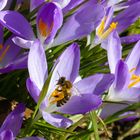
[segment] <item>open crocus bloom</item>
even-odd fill
[[[79,46],[75,43],[72,44],[72,45],[67,48],[57,60],[53,71],[49,86],[48,91],[45,98],[44,99],[40,108],[40,110],[42,113],[44,119],[49,123],[57,127],[67,127],[71,125],[72,121],[57,114],[54,114],[54,112],[59,112],[69,114],[84,114],[94,109],[96,109],[100,106],[102,102],[100,96],[105,90],[107,90],[113,81],[115,77],[111,74],[97,74],[81,80],[77,82],[75,82],[76,77],[78,76],[80,61],[80,51]],[[48,76],[47,68],[47,64],[44,50],[41,44],[38,40],[36,40],[31,48],[30,48],[28,60],[28,68],[30,77],[27,80],[27,88],[29,92],[35,101],[37,102],[39,98],[39,95],[46,80]]]
[[[140,66],[140,55],[139,51],[140,47],[140,42],[137,43],[134,47],[131,52],[128,56],[124,61],[120,58],[122,57],[121,54],[122,48],[121,44],[120,39],[117,34],[117,32],[113,31],[109,37],[108,37],[106,46],[107,50],[108,59],[109,65],[111,72],[112,73],[115,75],[115,79],[112,85],[109,90],[109,93],[106,98],[107,100],[119,102],[126,102],[129,104],[137,102],[140,102],[140,70],[139,72]],[[126,107],[127,107],[127,105],[121,104],[115,104],[109,105],[109,104],[103,109],[104,113],[102,112],[101,116],[104,116],[105,114],[108,116],[113,113],[118,111]],[[108,112],[108,114],[106,113],[104,112]]]
[[[121,33],[126,29],[133,23],[137,20],[140,15],[139,11],[140,3],[140,2],[136,2],[136,3],[131,5],[127,8],[118,14],[117,16],[113,17],[113,12],[114,14],[113,8],[111,7],[106,8],[106,13],[102,20],[100,24],[97,28],[96,31],[96,35],[97,35],[95,39],[95,42],[93,43],[97,44],[102,42],[102,45],[101,46],[106,49],[105,47],[106,39],[110,34],[112,32],[116,29],[118,33]]]

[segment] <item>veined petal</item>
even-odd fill
[[[140,15],[139,9],[140,7],[140,2],[138,2],[130,6],[126,9],[118,14],[113,20],[113,22],[118,22],[117,28],[116,28],[119,33],[123,32],[125,29],[126,29],[133,23],[137,20]]]
[[[63,13],[65,13],[66,15],[66,13],[74,8],[83,2],[85,0],[78,0],[74,1],[76,0],[71,0],[69,4],[63,9]]]
[[[124,44],[130,44],[136,42],[140,40],[140,34],[135,34],[131,35],[119,38],[121,39],[121,43]]]
[[[47,64],[46,57],[44,49],[39,40],[36,40],[33,45],[30,49],[28,59],[28,69],[30,77],[30,78],[35,84],[39,89],[40,90],[42,90],[42,88],[47,77],[48,72],[47,69]]]
[[[21,38],[17,36],[16,36],[12,38],[12,41],[17,45],[22,48],[28,49],[32,46],[34,41],[30,40],[28,40]]]
[[[42,115],[45,121],[46,121],[52,125],[56,127],[65,128],[69,127],[73,122],[71,120],[64,117],[60,115],[56,114],[50,114],[46,112],[42,111]]]
[[[128,66],[129,70],[130,70],[137,67],[138,64],[140,60],[140,50],[139,52],[140,48],[140,41],[138,41],[136,45],[134,47],[131,52],[126,59],[126,62]]]
[[[130,81],[130,76],[127,64],[121,60],[119,61],[118,62],[116,66],[115,75],[114,88],[118,91],[120,91],[124,89],[124,88],[128,88],[128,85]]]
[[[100,104],[101,106],[102,101],[100,97],[96,95],[90,94],[82,94],[79,96],[72,96],[70,100],[68,102],[58,109],[58,111],[66,114],[84,114],[92,110],[94,110],[98,108],[99,108]]]
[[[42,6],[37,15],[37,26],[39,38],[47,44],[51,42],[55,36],[57,32],[57,31],[61,26],[63,21],[63,17],[61,9],[57,4],[53,3],[47,3],[43,6]]]
[[[104,91],[108,90],[112,83],[113,83],[114,79],[114,75],[110,74],[95,74],[95,75],[87,77],[88,78],[85,78],[74,84],[74,87],[81,93],[93,93],[95,95],[99,95],[103,93]]]
[[[120,101],[118,102],[123,101],[134,103],[135,102],[140,102],[140,91],[139,93],[140,89],[140,88],[135,88],[137,87],[132,88],[134,87],[130,88],[125,88],[124,90],[118,91],[112,87],[111,86],[108,96],[108,100],[113,101]]]
[[[16,57],[17,57],[21,50],[21,48],[16,45],[12,42],[12,38],[14,36],[9,37],[11,38],[8,38],[4,45],[5,46],[1,45],[0,54],[0,66],[3,67],[9,64],[13,61],[14,61]]]
[[[53,92],[56,86],[56,84],[59,78],[61,77],[65,77],[67,81],[68,80],[72,82],[70,83],[73,83],[77,76],[78,76],[80,63],[80,50],[78,44],[74,43],[68,47],[61,55],[57,60],[56,63],[57,61],[57,63],[53,71],[53,72],[50,83],[48,91],[49,91],[48,96]]]
[[[115,73],[115,69],[116,65],[121,58],[122,56],[122,48],[121,44],[120,39],[116,31],[113,31],[107,39],[106,50],[107,48],[107,55],[110,69],[111,73]]]
[[[79,39],[90,34],[93,30],[97,27],[104,15],[104,10],[103,6],[96,4],[92,1],[89,1],[79,8],[73,15],[68,18],[62,27],[58,35],[54,41],[55,42],[51,45],[54,46],[55,46],[66,42],[72,40]],[[85,15],[86,12],[86,17]]]
[[[36,103],[37,103],[39,98],[40,92],[41,92],[38,88],[30,78],[29,77],[26,81],[26,86],[30,94]]]
[[[0,22],[3,26],[7,28],[12,32],[21,37],[26,38],[24,39],[34,40],[35,36],[34,38],[34,34],[31,26],[27,20],[19,13],[15,11],[12,11],[7,10],[3,11],[0,11]],[[18,19],[18,23],[17,20],[12,20],[14,19]]]
[[[25,108],[26,107],[22,104],[19,104],[7,117],[2,125],[0,129],[0,134],[2,131],[11,130],[12,132],[14,137],[16,137],[20,130],[22,124]]]
[[[6,5],[8,0],[1,0],[0,3],[0,12]]]
[[[63,8],[67,6],[70,2],[72,0],[52,0],[52,2],[56,2],[56,3],[60,4],[61,8]]]
[[[44,0],[30,0],[30,11],[32,11],[44,2],[46,1]]]
[[[0,140],[14,140],[15,138],[14,139],[13,134],[11,130],[6,130],[0,133]]]

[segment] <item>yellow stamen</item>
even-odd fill
[[[48,31],[48,27],[46,23],[45,24],[41,18],[39,21],[39,26],[40,34],[45,37],[48,36],[47,29]]]
[[[105,24],[106,20],[106,17],[104,17],[99,26],[97,30],[97,35],[100,36],[103,34]]]
[[[140,82],[140,77],[138,77],[135,81],[129,84],[128,87],[129,88],[133,87],[135,85]]]
[[[116,22],[112,22],[110,25],[110,26],[100,37],[101,39],[105,39],[114,29],[116,29],[118,22],[114,23]]]
[[[2,53],[0,57],[0,63],[2,61],[10,47],[10,45],[8,45]]]
[[[136,70],[136,68],[132,68],[130,71],[130,73]]]

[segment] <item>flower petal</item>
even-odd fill
[[[26,107],[22,104],[19,104],[7,117],[4,122],[0,129],[0,133],[1,132],[5,130],[11,130],[13,132],[13,136],[16,137],[20,130],[22,124],[25,108]]]
[[[39,6],[44,2],[46,1],[44,0],[30,0],[30,11],[32,11]]]
[[[72,0],[52,0],[52,2],[56,2],[56,3],[60,4],[61,8],[63,8],[67,6],[70,2]]]
[[[140,34],[132,34],[134,35],[124,36],[126,37],[121,37],[121,43],[124,44],[130,44],[136,42],[140,40]]]
[[[125,29],[126,29],[133,23],[137,20],[140,15],[139,9],[140,5],[140,2],[138,2],[130,6],[126,9],[118,14],[113,20],[113,22],[118,22],[117,28],[116,28],[119,33],[123,32]]]
[[[103,6],[96,4],[92,1],[89,1],[79,8],[80,9],[76,11],[75,14],[74,14],[68,18],[62,27],[58,35],[54,41],[55,42],[51,45],[54,46],[55,46],[66,42],[72,40],[78,39],[84,37],[88,35],[97,27],[104,15],[104,11]],[[85,15],[86,12],[86,17]]]
[[[55,36],[57,32],[57,31],[61,26],[63,21],[63,17],[62,12],[60,7],[54,3],[46,3],[45,5],[41,7],[37,15],[37,23],[38,35],[41,40],[47,44],[51,42]]]
[[[99,95],[103,93],[104,91],[108,90],[114,79],[114,75],[110,74],[95,74],[95,75],[87,77],[88,78],[85,78],[74,84],[74,87],[81,93],[93,93],[95,95]]]
[[[0,140],[14,140],[13,134],[11,130],[7,130],[0,133]]]
[[[26,39],[33,40],[35,38],[34,35],[33,31],[28,21],[19,13],[15,11],[12,11],[7,10],[3,11],[0,11],[0,23],[5,27],[9,29],[9,30],[17,35]],[[14,19],[18,19],[18,23],[17,20],[12,20]]]
[[[56,83],[60,77],[65,77],[67,81],[68,80],[71,81],[73,83],[77,76],[78,76],[80,63],[80,50],[78,44],[74,43],[68,47],[61,55],[57,60],[56,63],[57,61],[57,63],[53,71],[53,72],[50,83],[48,91],[50,92],[46,95],[48,96],[52,93],[56,86]]]
[[[30,49],[28,59],[28,69],[30,77],[30,78],[35,84],[39,89],[40,90],[41,90],[47,77],[48,72],[47,69],[47,64],[46,57],[44,49],[39,40],[36,40],[33,44],[33,45]]]
[[[6,5],[8,0],[1,0],[0,3],[0,12]]]
[[[84,114],[92,110],[96,110],[101,105],[102,101],[100,97],[92,94],[82,94],[78,96],[72,96],[69,101],[62,106],[63,107],[58,108],[58,112],[61,112],[67,114]]]
[[[26,81],[26,86],[30,94],[36,103],[38,102],[40,91],[38,88],[30,78],[29,77]]]
[[[65,128],[69,127],[72,123],[72,121],[71,120],[64,117],[60,115],[56,114],[50,114],[46,112],[43,111],[42,114],[43,117],[45,121],[46,121],[52,125],[56,127]]]
[[[116,65],[121,58],[122,56],[122,48],[121,44],[120,39],[116,31],[115,31],[111,33],[107,40],[106,48],[107,50],[107,55],[110,69],[111,73],[115,73],[115,69]]]
[[[139,52],[140,48],[140,41],[138,41],[136,45],[134,47],[131,52],[126,59],[126,62],[128,66],[129,70],[130,70],[137,67],[138,64],[140,60],[140,50]]]
[[[125,88],[128,88],[128,85],[130,81],[130,76],[127,64],[123,61],[121,59],[116,66],[115,76],[114,87],[117,91],[120,91]]]

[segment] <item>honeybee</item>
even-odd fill
[[[51,104],[57,103],[56,104],[56,106],[59,107],[61,106],[69,100],[71,96],[72,83],[69,81],[65,79],[67,78],[63,77],[60,77],[56,85],[57,85],[56,89],[53,91],[49,99]],[[54,98],[53,99],[53,100],[50,99]]]

